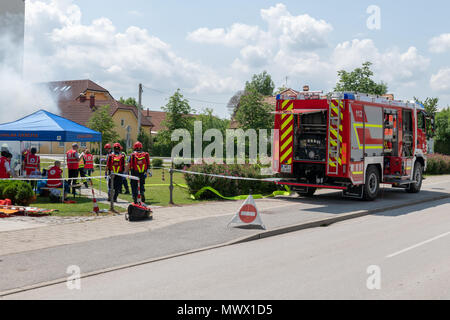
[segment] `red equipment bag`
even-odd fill
[[[130,221],[145,220],[149,219],[152,220],[153,218],[153,214],[152,210],[148,207],[142,205],[136,204],[132,203],[134,204],[130,204],[128,208],[128,212],[125,216],[126,220]]]

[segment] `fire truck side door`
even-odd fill
[[[360,133],[364,131],[365,121],[366,118],[363,105],[356,103],[349,104],[350,108],[350,137],[351,141],[350,156],[350,165],[349,170],[351,174],[351,177],[354,183],[363,183],[364,179],[364,135]]]

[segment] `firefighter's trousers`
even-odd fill
[[[140,188],[141,198],[144,203],[145,201],[145,181],[146,177],[145,173],[140,173],[137,171],[131,170],[131,175],[139,178],[140,182]],[[135,203],[137,203],[138,189],[138,181],[134,180],[130,181],[132,192],[132,196]]]
[[[113,197],[113,201],[116,202],[121,191],[123,182],[122,181],[122,177],[114,175],[113,181],[114,180],[112,187],[113,187],[113,190],[110,191],[110,195],[111,193]],[[121,174],[123,174],[123,172],[118,172]]]

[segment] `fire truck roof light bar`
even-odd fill
[[[361,93],[347,92],[338,92],[336,93],[332,93],[331,96],[332,99],[341,99],[362,101],[374,103],[387,104],[393,106],[410,108],[425,109],[422,104],[411,101],[410,102],[406,101],[390,100],[384,97],[380,96],[365,94]],[[307,92],[301,93],[297,96],[293,96],[277,95],[277,100],[306,100],[315,97],[318,99],[327,99],[324,97],[320,97],[321,91],[315,92]]]

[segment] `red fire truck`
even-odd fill
[[[275,116],[275,129],[273,160],[273,170],[283,176],[279,184],[291,186],[294,190],[303,195],[312,196],[318,188],[325,188],[342,190],[346,196],[362,198],[366,200],[373,200],[377,198],[381,183],[404,189],[410,193],[418,193],[421,189],[424,171],[427,165],[427,147],[426,126],[429,119],[422,105],[392,100],[382,97],[353,93],[338,93],[323,97],[318,92],[302,92],[297,97],[278,95]]]

